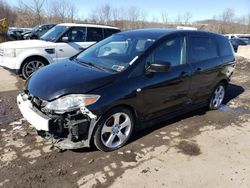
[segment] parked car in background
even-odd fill
[[[235,59],[233,50],[227,38],[218,34],[200,31],[153,29],[142,29],[118,33],[90,47],[76,56],[61,62],[47,66],[34,73],[30,78],[23,93],[17,97],[18,105],[23,115],[37,130],[39,135],[53,139],[54,146],[64,149],[74,149],[88,146],[93,142],[97,148],[103,151],[111,151],[119,148],[126,144],[135,130],[144,127],[148,121],[161,121],[207,105],[212,110],[218,109],[222,103],[225,96],[227,87],[235,67]]]
[[[22,34],[26,32],[29,32],[33,29],[29,28],[18,28],[12,27],[10,28],[9,28],[7,33],[8,37],[8,40],[22,40],[23,38]]]
[[[22,34],[22,38],[25,40],[30,39],[40,39],[40,37],[56,25],[54,24],[45,24],[43,25],[38,25],[34,27],[33,27],[31,31],[28,31]]]
[[[7,42],[0,44],[0,66],[4,67],[13,71],[22,76],[26,79],[34,72],[38,69],[44,66],[54,62],[68,58],[74,55],[87,48],[96,42],[100,41],[114,33],[120,32],[119,28],[108,26],[103,25],[87,24],[79,24],[65,23],[63,24],[59,24],[52,28],[46,34],[41,37],[41,40],[35,40],[13,41]]]
[[[238,47],[241,46],[250,45],[250,43],[248,39],[246,38],[239,38],[235,37],[228,40],[231,42],[231,43],[235,52],[239,51],[238,50]]]
[[[238,38],[246,38],[250,40],[250,34],[226,34],[225,37],[229,38],[227,39]]]

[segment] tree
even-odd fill
[[[32,0],[32,2],[28,4],[26,4],[22,1],[19,1],[19,10],[25,14],[30,14],[34,15],[32,17],[34,20],[35,24],[42,24],[44,20],[43,21],[44,13],[44,6],[45,0]]]
[[[248,27],[247,32],[250,33],[250,14],[249,12],[248,19]]]
[[[161,17],[162,15],[162,20],[163,24],[168,24],[168,14],[166,12],[162,12]]]
[[[7,18],[9,23],[9,25],[14,25],[16,18],[17,14],[16,16],[16,11],[15,11],[8,5],[6,1],[2,0],[0,0],[0,19]]]
[[[52,23],[72,22],[74,22],[76,19],[77,11],[78,13],[77,9],[73,3],[72,3],[68,0],[53,0],[55,1],[50,1],[50,2],[47,6],[47,10],[46,14],[47,16],[47,20]]]
[[[190,23],[192,16],[193,15],[189,12],[187,12],[183,14],[182,17],[183,20],[185,25],[188,25]]]

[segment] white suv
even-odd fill
[[[115,33],[120,32],[119,28],[101,25],[89,24],[79,24],[65,23],[63,24],[59,24],[54,27],[41,37],[41,40],[36,40],[14,41],[7,42],[0,44],[0,66],[8,69],[13,71],[22,76],[26,79],[34,72],[38,69],[48,64],[71,57],[93,44]]]

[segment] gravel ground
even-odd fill
[[[238,58],[237,67],[231,83],[228,88],[225,103],[218,111],[209,111],[201,109],[164,123],[158,124],[151,128],[137,133],[129,144],[117,151],[106,153],[98,151],[94,148],[87,148],[79,150],[69,150],[62,152],[52,149],[50,143],[37,136],[35,130],[23,119],[17,108],[16,101],[16,95],[22,88],[24,83],[21,79],[9,74],[10,79],[4,78],[6,83],[4,90],[0,90],[0,187],[82,187],[250,187],[250,144],[249,140],[250,134],[250,61],[243,58]],[[0,82],[4,71],[0,70]]]

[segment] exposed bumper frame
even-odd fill
[[[77,149],[85,147],[90,147],[90,143],[92,135],[93,132],[97,122],[97,116],[91,112],[85,107],[82,107],[80,110],[82,114],[87,116],[90,122],[90,124],[88,132],[88,138],[85,140],[84,140],[77,142],[73,142],[68,139],[58,139],[56,140],[52,138],[52,142],[54,146],[64,150],[65,149]]]
[[[45,131],[46,133],[45,139],[53,141],[52,142],[53,146],[57,147],[57,148],[65,150],[66,149],[77,149],[85,147],[90,147],[90,143],[93,132],[97,122],[98,121],[97,116],[90,111],[85,107],[82,107],[80,110],[83,115],[86,116],[90,124],[88,132],[88,136],[86,140],[82,140],[77,142],[74,142],[67,138],[61,138],[55,139],[52,134],[49,133],[49,129],[45,127],[49,127],[44,120],[43,122],[47,125],[44,125],[45,129],[42,129],[43,125],[35,126],[36,130]],[[43,120],[44,119],[48,120],[51,119],[33,106],[31,104],[26,94],[19,94],[17,97],[18,106],[24,117],[28,122],[32,124],[36,124],[35,120],[33,119],[39,119]],[[24,105],[26,109],[23,108]]]

